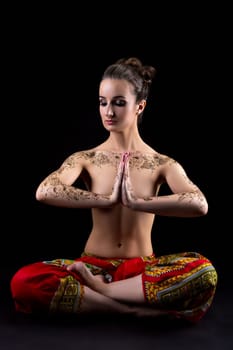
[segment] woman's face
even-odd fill
[[[119,79],[113,79],[107,78],[101,81],[99,91],[99,108],[102,121],[104,127],[109,131],[122,131],[131,127],[137,125],[137,121],[139,104],[136,103],[136,98],[133,92],[133,87],[128,81]]]

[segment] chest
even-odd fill
[[[154,195],[156,193],[161,181],[161,175],[160,168],[154,163],[152,159],[148,158],[143,159],[136,157],[132,157],[129,161],[129,170],[131,183],[133,187],[134,191],[136,195],[141,197]],[[112,191],[117,174],[119,163],[119,159],[116,158],[104,163],[105,162],[93,162],[87,165],[86,171],[90,190],[94,192],[104,194],[108,194]]]

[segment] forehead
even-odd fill
[[[135,95],[133,93],[133,85],[126,80],[122,79],[113,79],[107,78],[103,80],[102,80],[100,84],[99,91],[99,95],[103,97],[123,96]]]

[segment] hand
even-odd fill
[[[122,182],[124,173],[125,161],[125,154],[122,154],[122,155],[118,168],[116,177],[114,183],[112,192],[109,198],[110,202],[110,204],[114,204],[119,202],[120,201],[121,193]]]
[[[134,193],[133,188],[130,177],[129,164],[129,155],[126,157],[125,155],[124,164],[124,173],[122,181],[121,190],[121,194],[122,204],[127,207],[132,208],[135,203],[137,199]]]

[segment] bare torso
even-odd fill
[[[85,246],[85,251],[102,257],[124,257],[147,256],[152,254],[153,250],[151,240],[151,233],[155,215],[140,211],[133,211],[119,203],[107,209],[92,208],[93,226],[90,235]],[[83,166],[81,177],[90,191],[107,195],[111,193],[122,153],[116,152],[102,151],[97,148],[89,151],[77,153],[77,157],[82,158]],[[132,183],[136,196],[141,197],[147,197],[157,195],[161,182],[161,178],[160,165],[166,162],[165,157],[155,152],[150,151],[150,153],[130,152],[130,173]]]

